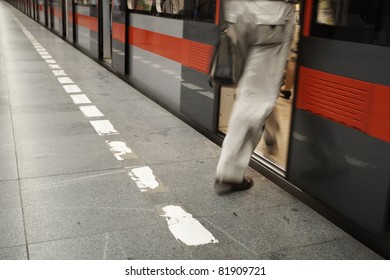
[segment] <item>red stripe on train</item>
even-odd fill
[[[303,67],[299,67],[299,78],[296,107],[306,110],[334,121],[359,130],[369,135],[390,143],[390,123],[386,120],[390,120],[390,110],[388,110],[388,104],[390,104],[390,87],[357,80]]]
[[[170,59],[190,68],[192,68],[204,73],[207,73],[209,69],[209,64],[213,50],[213,46],[167,35],[146,30],[134,27],[130,27],[129,32],[129,44],[164,57]]]

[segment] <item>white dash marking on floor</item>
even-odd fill
[[[44,60],[49,64],[56,64],[56,61],[51,59],[46,59],[48,60]]]
[[[59,77],[58,80],[61,84],[70,84],[75,83],[68,77]]]
[[[124,160],[125,156],[131,154],[132,154],[132,150],[128,147],[127,146],[125,142],[119,141],[105,141],[108,146],[109,146],[110,150],[117,159],[118,160]]]
[[[94,121],[90,121],[91,124],[95,129],[99,135],[115,135],[120,133],[113,127],[113,126],[109,120],[98,120]]]
[[[52,70],[53,74],[56,76],[66,76],[67,75],[64,70]]]
[[[50,59],[53,57],[50,55],[42,55],[41,57],[44,59]]]
[[[81,92],[81,89],[76,85],[63,85],[63,87],[67,93],[76,93]]]
[[[86,117],[100,117],[105,115],[97,108],[97,107],[93,105],[88,105],[90,106],[80,106],[79,108],[83,113]]]
[[[52,69],[61,69],[61,67],[57,64],[49,64],[49,67]],[[50,58],[52,58],[51,55]]]
[[[218,243],[218,240],[197,220],[189,213],[185,211],[182,207],[174,205],[169,205],[161,208],[165,214],[159,215],[165,218],[169,229],[176,239],[180,241],[189,246],[196,246],[213,243]]]
[[[132,168],[128,173],[128,174],[136,184],[141,191],[142,192],[148,191],[149,190],[153,190],[159,187],[159,184],[155,177],[151,168],[147,166],[142,167]]]
[[[70,96],[75,104],[87,104],[92,103],[89,99],[85,94],[79,94],[75,95],[70,95]]]
[[[38,49],[38,53],[42,55],[48,55],[50,54],[46,51],[39,51]]]

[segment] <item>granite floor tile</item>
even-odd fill
[[[163,224],[155,224],[148,227],[139,227],[132,230],[120,231],[115,233],[128,260],[157,260],[178,259],[176,260],[190,259],[191,257],[186,251],[182,244],[178,242],[170,232],[166,224],[162,223]]]
[[[275,260],[382,260],[383,258],[360,243],[355,240],[351,237],[347,237],[341,239],[333,240],[326,242],[304,246],[295,247],[273,252],[259,256],[261,258]]]
[[[25,244],[24,246],[20,246],[8,248],[4,248],[0,249],[0,260],[27,260],[27,252]]]
[[[0,181],[10,180],[17,179],[18,177],[18,173],[16,159],[15,149],[13,141],[14,140],[10,141],[10,139],[5,139],[8,141],[2,142],[0,144]],[[0,139],[2,138],[1,136]],[[6,137],[9,138],[11,137]]]
[[[165,116],[159,116],[139,117],[135,117],[130,120],[123,120],[119,122],[115,122],[118,129],[122,133],[128,133],[134,130],[140,130],[140,129],[145,131],[150,130],[164,129],[168,128],[189,127],[185,123],[180,120],[172,115]]]
[[[273,251],[277,251],[287,247],[300,246],[314,244],[344,238],[347,234],[309,208],[299,203],[291,205],[284,205],[254,210],[230,213],[220,213],[212,217],[203,218],[200,220],[209,223],[215,228],[237,240],[240,240],[245,246],[258,254]]]
[[[17,208],[21,208],[21,201],[19,185],[19,181],[17,180],[14,180],[10,181],[0,181],[0,212],[2,209]]]
[[[138,155],[142,155],[142,159],[149,165],[159,164],[173,162],[179,162],[193,160],[200,160],[214,158],[215,156],[208,145],[206,139],[199,140],[195,140],[188,142],[164,143],[164,144],[141,142],[137,142],[132,144],[133,149]]]
[[[87,208],[87,209],[96,207],[97,210],[106,208],[130,210],[133,209],[150,209],[151,207],[146,200],[139,189],[128,175],[126,169],[113,169],[97,172],[89,172],[29,179],[24,179],[20,181],[24,207],[38,207],[45,206],[52,207]]]
[[[114,232],[103,233],[94,235],[82,236],[51,241],[30,244],[29,249],[30,259],[35,260],[125,260],[126,256],[124,253]]]
[[[100,233],[105,232],[119,230],[127,230],[132,231],[142,226],[147,228],[154,224],[159,222],[154,211],[150,209],[111,207],[81,207],[40,206],[36,207],[25,207],[25,214],[27,237],[27,243],[33,243],[47,241]]]
[[[47,138],[23,140],[19,140],[17,144],[18,148],[18,159],[20,178],[38,177],[79,172],[95,171],[100,170],[118,168],[124,167],[128,161],[118,161],[110,151],[103,139],[97,135],[79,135],[63,137],[56,137],[54,142],[52,138]],[[139,164],[139,161],[135,160],[133,165]]]
[[[100,172],[92,172],[22,180],[21,184],[24,210],[26,222],[26,229],[28,240],[31,243],[98,233],[122,229],[130,229],[142,225],[148,225],[159,222],[152,206],[123,169],[117,170],[108,170]]]
[[[12,247],[25,244],[25,238],[23,221],[22,212],[22,208],[5,208],[7,209],[2,208],[0,211],[0,248]]]

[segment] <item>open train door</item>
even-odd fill
[[[113,4],[113,0],[100,0],[99,5],[100,10],[99,11],[99,34],[100,58],[107,64],[111,66],[112,64],[112,22]]]
[[[298,63],[299,67],[297,90],[295,101],[287,173],[287,179],[296,186],[324,203],[352,222],[354,228],[381,253],[389,258],[390,254],[390,124],[390,76],[387,70],[390,64],[390,1],[378,0],[306,0],[304,4],[304,18]]]

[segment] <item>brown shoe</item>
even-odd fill
[[[219,182],[221,181],[216,180],[214,185],[214,189],[217,194],[225,194],[227,193],[239,191],[246,190],[252,187],[254,183],[252,178],[248,177],[249,176],[244,176],[243,182],[241,183]]]

